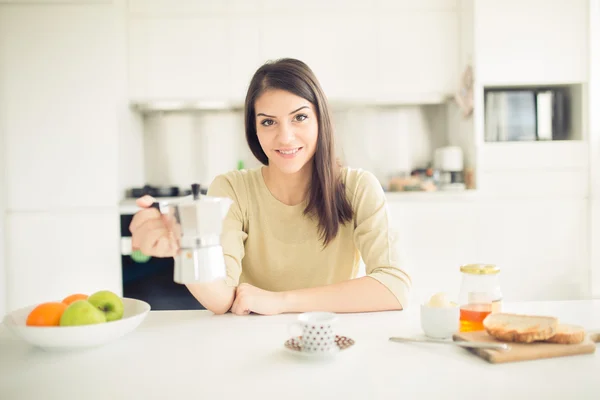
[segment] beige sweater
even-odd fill
[[[234,201],[224,222],[222,241],[228,276],[228,284],[234,286],[244,282],[269,291],[282,291],[327,285],[355,278],[357,274],[362,255],[367,275],[379,281],[393,293],[405,309],[411,283],[408,273],[401,268],[395,236],[391,230],[385,195],[379,182],[372,173],[358,169],[342,168],[342,175],[355,216],[352,222],[341,226],[337,236],[324,250],[317,231],[317,219],[304,216],[305,203],[290,207],[276,199],[267,188],[260,168],[231,172],[217,176],[207,191],[210,196],[230,197]]]

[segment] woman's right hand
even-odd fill
[[[149,196],[144,196],[136,200],[136,204],[143,209],[137,212],[134,216],[129,227],[132,237],[132,250],[139,250],[147,256],[163,258],[175,256],[179,250],[179,246],[175,236],[169,228],[168,217],[161,214],[159,210],[150,206],[157,200]]]

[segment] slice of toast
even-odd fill
[[[484,327],[488,334],[499,340],[511,342],[526,343],[531,343],[537,341],[544,341],[552,337],[556,334],[558,326],[558,318],[547,316],[537,316],[503,313],[492,313],[485,318],[483,322]]]
[[[586,333],[584,328],[580,326],[575,325],[563,324],[559,324],[555,335],[546,340],[547,342],[561,344],[578,344],[584,341]]]

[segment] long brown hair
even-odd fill
[[[313,72],[304,62],[289,58],[285,58],[266,63],[256,71],[249,85],[245,102],[245,128],[247,142],[254,156],[264,165],[268,165],[269,161],[259,142],[256,127],[255,102],[258,97],[267,90],[276,89],[287,91],[307,100],[315,107],[318,121],[318,134],[316,151],[312,161],[313,165],[308,204],[304,211],[304,215],[317,215],[319,222],[319,234],[325,248],[336,236],[340,225],[353,220],[353,211],[345,192],[345,188],[341,179],[340,166],[336,159],[334,135],[331,116],[327,100],[319,83]]]

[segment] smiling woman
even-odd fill
[[[283,59],[267,63],[258,69],[250,82],[245,105],[245,127],[248,146],[263,166],[250,170],[234,171],[218,176],[208,189],[208,195],[232,198],[233,203],[225,220],[221,239],[228,276],[224,281],[186,285],[191,293],[208,309],[220,314],[230,310],[236,314],[256,313],[269,315],[288,312],[318,311],[355,312],[406,309],[411,283],[410,277],[400,264],[394,235],[390,227],[385,195],[379,181],[369,172],[340,165],[335,156],[334,132],[327,100],[314,74],[305,63],[294,59]],[[147,254],[157,257],[172,257],[178,249],[156,209],[139,211],[132,222],[132,242]],[[356,278],[361,256],[366,266],[366,277]],[[147,208],[154,199],[142,198],[137,203]]]

